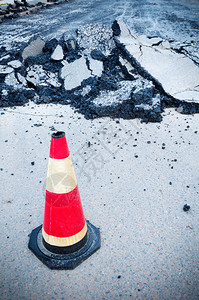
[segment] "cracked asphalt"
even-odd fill
[[[41,10],[38,14],[6,21],[1,24],[0,41],[0,45],[10,48],[16,41],[16,45],[24,41],[27,42],[33,35],[38,35],[45,39],[49,39],[54,37],[59,38],[65,32],[73,32],[81,25],[85,25],[91,23],[102,23],[110,26],[117,17],[121,17],[126,24],[131,28],[136,30],[138,34],[152,35],[156,35],[166,39],[173,39],[182,43],[185,42],[191,43],[190,50],[197,55],[199,47],[198,31],[199,27],[198,21],[199,9],[199,1],[179,0],[180,1],[169,0],[165,1],[159,0],[136,0],[132,1],[110,0],[107,1],[93,0],[88,1],[84,0],[76,0],[46,9]]]
[[[22,107],[12,108],[1,108],[0,130],[1,134],[1,164],[0,168],[1,182],[1,256],[0,287],[1,299],[164,299],[199,299],[199,256],[198,252],[199,242],[198,196],[199,192],[198,163],[199,139],[199,115],[181,115],[174,109],[165,109],[162,123],[151,123],[145,124],[136,119],[130,120],[104,118],[92,120],[87,120],[70,106],[48,104],[38,105],[29,103]],[[110,25],[118,17],[122,17],[129,26],[140,34],[155,35],[190,45],[187,49],[190,56],[198,57],[198,23],[199,5],[198,1],[90,1],[80,1],[76,0],[40,11],[38,14],[3,22],[0,26],[0,44],[8,49],[15,49],[35,35],[39,35],[46,40],[53,37],[60,37],[65,31],[73,33],[79,25],[91,23],[101,23]],[[73,161],[81,196],[85,217],[101,230],[101,249],[72,271],[53,271],[44,266],[28,249],[28,236],[33,229],[42,224],[50,139],[53,130],[65,131]],[[186,203],[191,209],[186,212],[182,209]]]

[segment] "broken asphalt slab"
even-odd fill
[[[118,21],[118,26],[121,32],[118,38],[118,41],[123,44],[129,60],[133,59],[134,64],[138,64],[144,71],[161,85],[166,93],[174,98],[185,101],[199,103],[199,67],[189,58],[183,54],[177,53],[172,49],[170,43],[159,38],[153,37],[148,38],[147,36],[143,35],[140,36],[128,29],[123,22]]]
[[[64,65],[62,69],[61,70],[61,78],[64,79],[64,87],[66,91],[69,90],[73,89],[77,87],[81,86],[82,81],[88,79],[90,76],[91,78],[91,71],[89,71],[87,65],[86,66],[86,61],[84,57],[82,57],[71,63],[65,62],[64,61]]]
[[[45,43],[42,39],[38,37],[36,40],[34,40],[23,50],[22,55],[23,60],[24,60],[29,57],[32,56],[33,56],[33,57],[38,55],[41,54],[44,47]]]
[[[176,107],[180,113],[199,113],[199,66],[184,54],[176,53],[170,46],[169,42],[159,37],[149,37],[132,32],[121,20],[115,20],[111,26],[100,24],[89,24],[78,28],[74,37],[64,33],[59,40],[55,39],[44,41],[40,37],[32,38],[18,51],[6,52],[2,47],[0,61],[0,73],[1,87],[0,103],[1,107],[22,105],[31,100],[37,103],[54,103],[69,104],[73,106],[87,118],[97,118],[105,116],[128,118],[126,119],[140,118],[144,121],[158,122],[162,120],[162,113],[165,107]]]

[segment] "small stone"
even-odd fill
[[[13,68],[9,67],[8,67],[5,65],[0,65],[0,74],[11,74],[9,73],[13,72]]]
[[[2,89],[2,96],[7,96],[8,95],[8,91],[4,89],[3,91]]]
[[[183,211],[185,211],[186,212],[190,210],[190,206],[186,204],[183,206]]]
[[[106,59],[106,56],[99,50],[95,49],[91,51],[91,57],[96,60],[102,61]]]
[[[8,55],[6,55],[0,58],[0,62],[1,61],[5,59],[6,60],[10,58],[10,57],[9,53]]]
[[[73,50],[77,49],[76,48],[76,45],[74,40],[72,40],[71,39],[70,44]]]
[[[112,25],[113,34],[116,36],[119,36],[121,32],[120,27],[118,24],[117,20],[115,20]]]
[[[22,57],[24,60],[28,57],[31,56],[35,56],[41,54],[44,46],[45,44],[45,43],[42,39],[38,37],[36,40],[34,40],[23,50]]]
[[[20,86],[20,85],[18,81],[15,76],[15,73],[13,72],[9,74],[8,74],[5,79],[5,83],[10,86],[11,86],[16,89],[21,87]]]
[[[101,61],[95,60],[91,58],[89,59],[90,67],[91,71],[93,75],[95,75],[99,77],[101,77],[103,69],[103,63]]]
[[[16,69],[20,67],[21,67],[22,63],[18,60],[15,60],[8,62],[8,66],[9,65],[14,68]]]
[[[64,57],[63,50],[61,46],[59,45],[58,44],[54,51],[52,55],[51,54],[51,59],[57,61],[59,61],[63,59]]]
[[[82,89],[81,95],[84,96],[88,94],[92,89],[93,88],[89,85],[88,85]]]

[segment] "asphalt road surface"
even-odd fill
[[[199,3],[197,0],[193,1],[183,0],[178,1],[170,0],[128,0],[124,1],[120,0],[109,0],[105,1],[97,0],[77,0],[42,10],[38,14],[6,21],[0,25],[0,45],[10,47],[14,42],[19,43],[24,41],[28,41],[31,36],[38,35],[45,39],[55,37],[59,38],[64,32],[70,32],[74,33],[78,26],[93,23],[101,23],[111,25],[116,18],[122,18],[131,28],[136,30],[139,34],[156,35],[168,39],[173,39],[182,42],[188,42],[193,41],[194,47],[198,47],[199,13]]]
[[[199,189],[198,173],[199,129],[199,114],[185,116],[172,109],[166,109],[162,122],[145,124],[137,120],[111,120],[107,118],[88,120],[69,106],[53,105],[36,105],[31,103],[23,107],[11,108],[1,108],[0,130],[1,134],[1,164],[0,168],[1,198],[1,233],[0,237],[1,247],[0,294],[2,299],[145,299],[198,299],[199,295],[199,221],[198,217],[199,211],[198,201]],[[34,15],[6,21],[0,24],[0,44],[8,49],[20,47],[20,43],[35,35],[39,35],[45,39],[61,36],[64,32],[73,33],[78,26],[90,23],[100,23],[111,24],[115,18],[122,17],[125,22],[139,33],[159,36],[180,41],[192,41],[193,47],[190,52],[197,50],[199,1],[139,1],[74,1],[43,10]],[[85,217],[101,230],[101,249],[72,271],[60,271],[50,270],[40,262],[28,248],[29,235],[31,231],[42,223],[50,139],[52,129],[65,131],[79,186]],[[182,211],[185,203],[191,207],[188,212]]]

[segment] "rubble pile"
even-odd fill
[[[11,19],[24,16],[29,15],[32,13],[37,13],[40,9],[49,7],[53,5],[58,4],[65,2],[68,2],[68,0],[55,0],[39,1],[34,3],[34,1],[32,2],[25,0],[14,0],[14,2],[13,4],[9,4],[1,5],[0,8],[0,24],[3,20],[10,19]]]
[[[65,33],[59,40],[54,39],[45,42],[39,37],[35,37],[26,44],[22,45],[19,50],[7,51],[3,46],[0,50],[0,81],[1,85],[0,102],[0,107],[23,105],[31,100],[38,104],[43,103],[50,103],[71,104],[87,118],[91,119],[104,116],[128,118],[140,118],[144,121],[158,122],[162,120],[162,113],[165,107],[176,107],[180,113],[199,113],[199,69],[197,64],[184,54],[176,53],[171,47],[169,42],[157,37],[140,36],[128,29],[124,23],[118,20],[113,23],[112,27],[99,24],[89,24],[78,28],[75,36]]]

